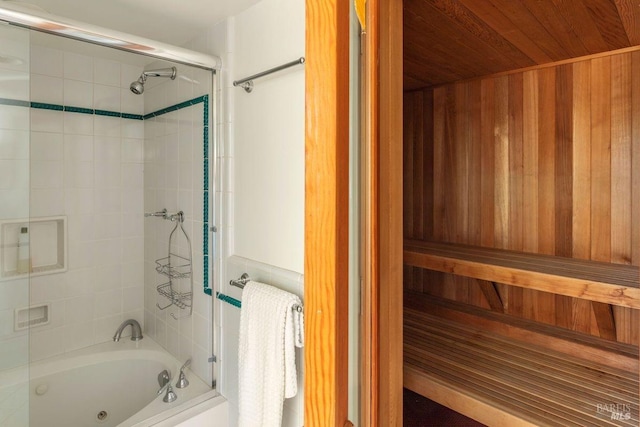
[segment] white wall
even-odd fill
[[[234,89],[234,183],[234,254],[285,269],[302,273],[304,266],[304,66],[298,66],[255,81],[254,91],[249,94],[238,88]],[[304,2],[300,0],[265,0],[235,18],[234,77],[238,78],[253,74],[304,56]]]
[[[187,47],[221,57],[223,65],[221,72],[220,120],[217,131],[220,137],[220,181],[222,190],[217,197],[220,209],[219,236],[225,243],[221,248],[223,259],[221,284],[217,290],[241,300],[241,291],[227,283],[246,271],[253,279],[274,285],[303,297],[304,245],[304,66],[298,66],[255,81],[251,95],[232,85],[233,81],[304,56],[304,0],[264,0],[245,11],[210,28]],[[217,299],[215,326],[220,338],[217,353],[223,369],[218,379],[220,392],[229,400],[231,427],[237,424],[238,398],[237,373],[239,324],[240,310]],[[284,401],[283,427],[303,425],[303,351],[297,350],[299,392],[297,397]]]

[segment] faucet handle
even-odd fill
[[[175,392],[173,390],[170,382],[168,382],[166,386],[166,393],[163,399],[163,402],[168,403],[175,402],[173,401],[177,400],[177,396]]]
[[[180,369],[179,376],[178,380],[176,384],[176,388],[185,388],[189,385],[189,381],[188,381],[184,372],[184,371],[191,363],[191,358],[189,358],[183,365]]]

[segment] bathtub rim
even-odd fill
[[[182,363],[151,338],[145,336],[144,340],[134,341],[124,337],[120,342],[108,341],[33,362],[29,365],[25,365],[0,372],[0,389],[28,383],[30,389],[32,384],[45,376],[52,375],[70,370],[112,361],[139,359],[157,361],[170,370],[172,374],[172,381],[174,383]],[[179,400],[169,404],[162,401],[162,395],[157,396],[149,403],[141,408],[129,418],[120,423],[117,427],[138,427],[151,426],[160,423],[164,425],[171,425],[171,419],[187,412],[193,412],[194,416],[200,412],[226,401],[216,389],[210,387],[192,372],[187,371],[190,383],[188,387],[184,389],[174,388]]]

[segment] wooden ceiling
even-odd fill
[[[408,90],[437,85],[607,51],[640,45],[640,0],[404,0],[404,87]]]

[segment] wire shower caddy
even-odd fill
[[[192,312],[193,288],[192,259],[192,251],[190,239],[183,226],[184,218],[184,213],[181,211],[175,214],[170,214],[164,209],[163,211],[147,214],[144,216],[156,216],[176,223],[170,234],[169,239],[167,257],[160,258],[155,260],[156,268],[155,268],[158,273],[168,278],[168,282],[163,283],[157,286],[157,293],[168,300],[168,304],[162,306],[158,303],[155,305],[161,310],[165,310],[172,306],[175,306],[182,310],[189,310],[188,314],[178,317],[173,313],[169,314],[175,319],[190,316]],[[173,251],[175,241],[182,234],[187,243],[188,251],[188,258],[178,254]],[[189,280],[189,291],[180,291],[179,280]],[[179,227],[180,233],[176,234]]]

